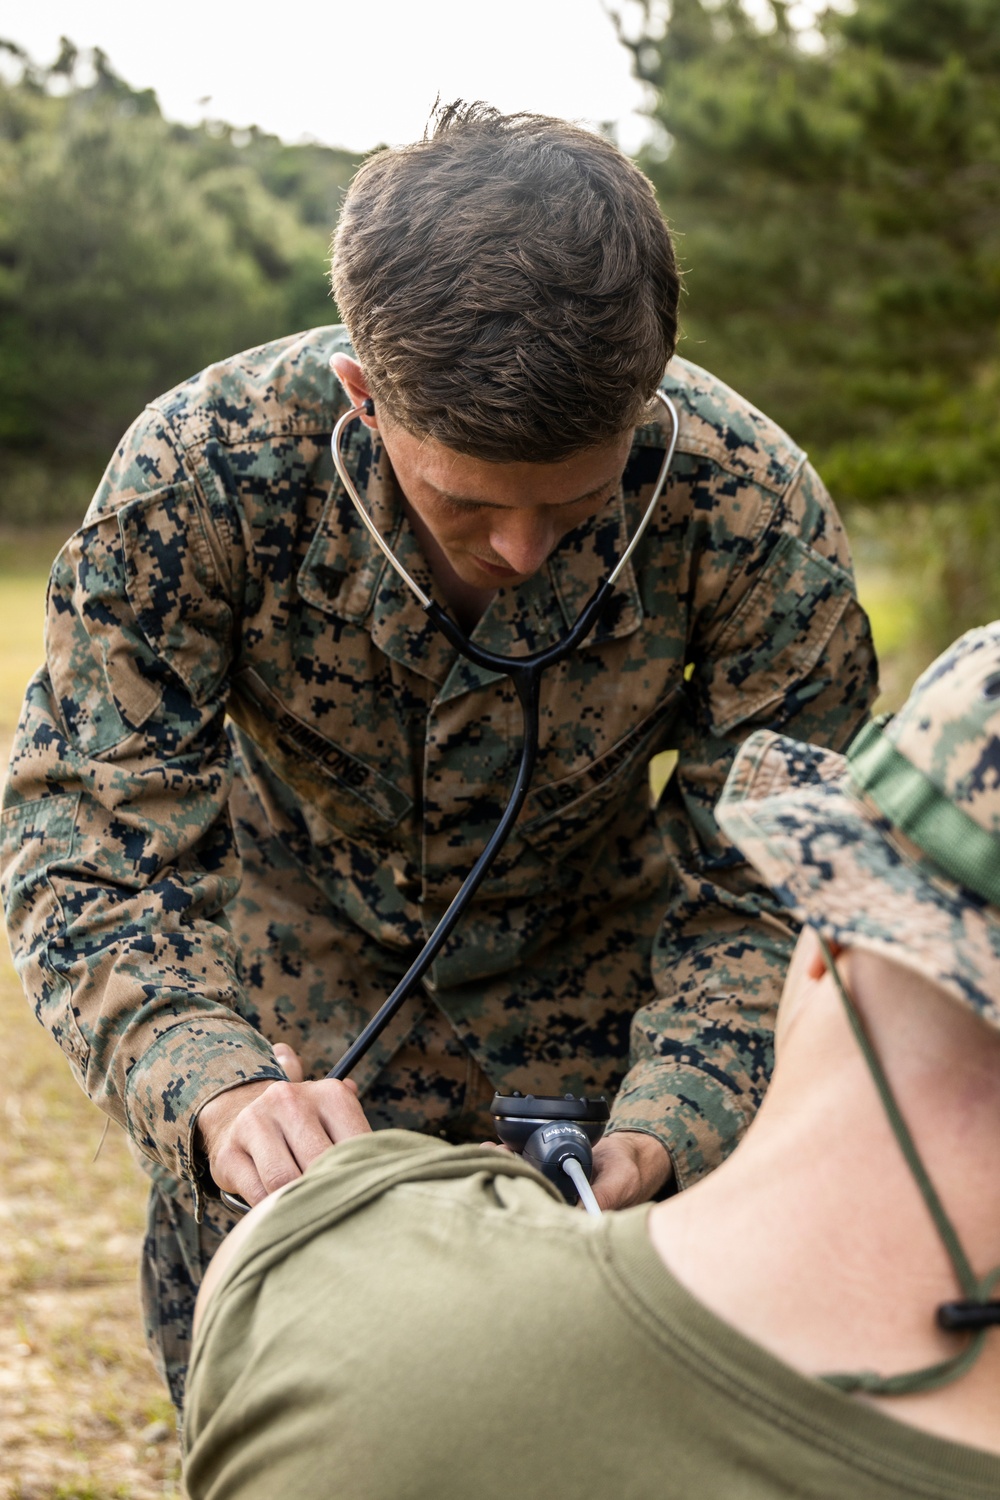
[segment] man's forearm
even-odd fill
[[[594,1166],[592,1185],[599,1205],[605,1209],[621,1209],[652,1200],[673,1177],[673,1168],[669,1153],[661,1141],[654,1136],[640,1132],[614,1131],[602,1137],[594,1149]]]

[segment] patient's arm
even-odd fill
[[[196,1332],[215,1289],[220,1282],[227,1268],[253,1227],[269,1214],[283,1193],[294,1184],[289,1183],[270,1194],[253,1208],[234,1228],[226,1237],[212,1259],[202,1279],[197,1298],[193,1322],[193,1332]]]

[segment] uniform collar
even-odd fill
[[[328,614],[366,627],[379,650],[440,687],[440,702],[500,679],[500,675],[475,667],[460,657],[433,626],[415,597],[369,537],[339,477],[333,477],[328,500],[298,576],[298,590],[304,601]],[[584,605],[628,544],[628,523],[621,489],[601,514],[569,533],[541,571],[516,589],[500,589],[472,634],[477,644],[505,655],[520,656],[554,643],[574,623]],[[357,422],[344,443],[346,466],[381,535],[422,588],[443,604],[415,535],[407,520],[387,453],[363,425]],[[643,617],[636,579],[629,563],[619,579],[614,596],[587,642],[591,646],[626,636],[638,629]]]

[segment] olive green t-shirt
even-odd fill
[[[796,1372],[719,1320],[672,1278],[647,1239],[645,1207],[591,1219],[567,1206],[519,1159],[391,1130],[348,1142],[322,1156],[248,1237],[213,1298],[195,1343],[185,1413],[185,1477],[192,1500],[658,1500],[835,1500],[900,1500],[900,1496],[964,1500],[1000,1497],[1000,1458],[919,1432]]]

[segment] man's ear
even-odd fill
[[[343,353],[337,353],[330,357],[330,367],[338,377],[353,407],[363,406],[366,400],[371,400],[371,394],[367,380],[362,368],[357,360]],[[378,425],[377,418],[362,412],[361,420],[372,429],[377,429]]]
[[[820,980],[827,971],[827,967],[824,955],[817,936],[811,931],[813,938],[813,946],[808,958],[806,969],[808,977],[813,980]],[[837,960],[845,950],[843,946],[831,940],[827,940],[827,946],[834,959]]]

